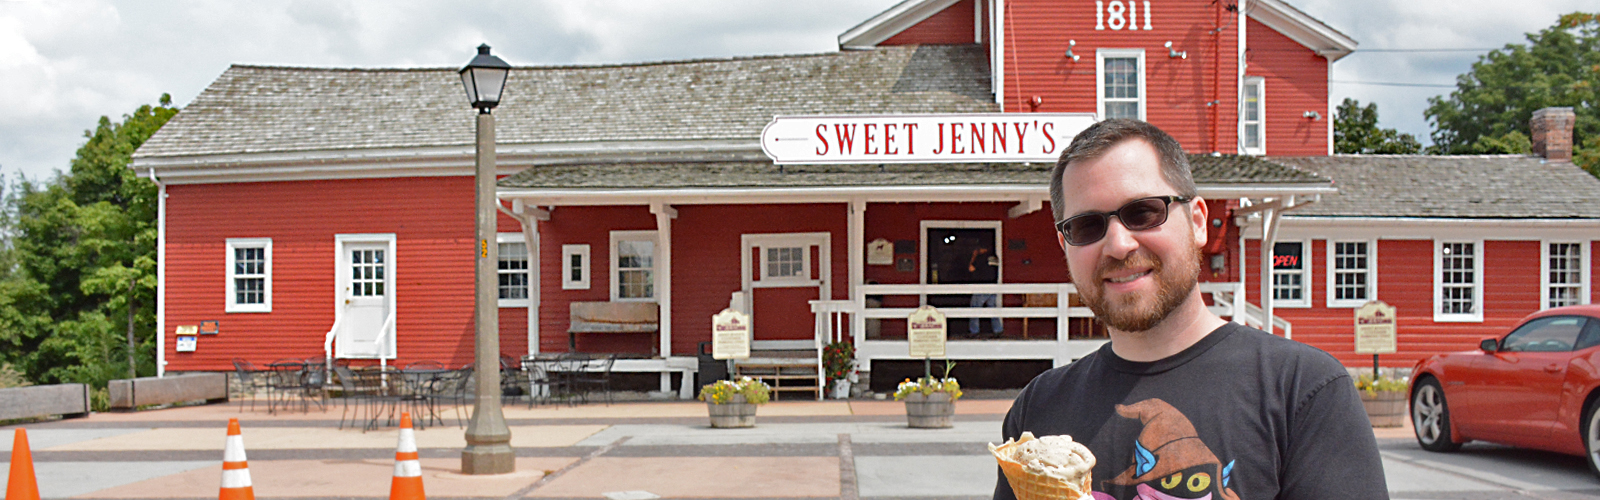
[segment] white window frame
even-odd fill
[[[1147,120],[1146,107],[1148,99],[1146,62],[1144,49],[1130,49],[1102,48],[1096,50],[1096,77],[1095,84],[1096,94],[1097,118],[1106,119],[1105,72],[1105,59],[1110,58],[1122,58],[1133,57],[1137,59],[1137,85],[1138,89],[1137,112],[1139,120]]]
[[[562,248],[561,266],[562,278],[562,286],[564,290],[587,290],[591,288],[591,248],[589,244],[564,244]],[[579,256],[579,279],[573,280],[571,274],[572,256]]]
[[[1274,246],[1280,243],[1299,243],[1301,247],[1300,261],[1302,265],[1300,271],[1279,271],[1273,268],[1273,301],[1274,307],[1289,308],[1309,308],[1312,302],[1313,288],[1311,284],[1312,259],[1307,256],[1312,253],[1310,240],[1282,239],[1274,242]],[[1297,300],[1277,298],[1276,293],[1277,288],[1276,277],[1280,275],[1291,275],[1299,273],[1302,292],[1301,298]],[[1278,255],[1274,248],[1274,258]]]
[[[497,298],[497,306],[502,308],[515,307],[528,307],[531,303],[531,298],[534,288],[532,282],[532,268],[536,265],[536,259],[530,254],[523,234],[519,232],[501,232],[496,235],[497,245],[510,243],[523,244],[528,267],[521,272],[525,275],[525,281],[527,289],[526,298],[520,299],[503,299]],[[496,268],[496,297],[498,297],[499,285],[499,276],[505,274],[514,274],[515,271],[500,270],[498,260],[495,264]]]
[[[662,273],[659,267],[661,245],[658,231],[652,230],[641,231],[610,231],[608,250],[610,266],[609,273],[611,281],[608,286],[610,300],[614,302],[658,302]],[[620,274],[618,244],[623,241],[650,241],[654,243],[652,257],[651,277],[654,282],[652,288],[653,292],[651,297],[639,298],[624,298],[619,295]]]
[[[272,262],[273,258],[271,238],[227,238],[225,242],[226,256],[225,313],[270,313],[272,309]],[[264,248],[264,282],[263,287],[264,299],[262,304],[241,304],[236,302],[236,250],[242,248]]]
[[[1555,244],[1579,244],[1579,285],[1578,304],[1591,304],[1590,242],[1574,240],[1541,240],[1540,245],[1540,304],[1541,310],[1552,308],[1549,291],[1552,285],[1550,281],[1550,245]]]
[[[1240,103],[1239,149],[1243,154],[1252,155],[1265,155],[1265,144],[1266,140],[1265,127],[1265,81],[1263,77],[1246,77],[1239,98]],[[1246,120],[1247,113],[1245,108],[1247,104],[1243,89],[1254,87],[1257,95],[1257,118],[1254,122],[1257,126],[1256,140],[1258,147],[1253,148],[1246,146],[1247,126],[1251,123]]]
[[[1326,264],[1325,268],[1326,292],[1326,308],[1357,308],[1377,298],[1377,240],[1340,240],[1328,239],[1326,243]],[[1361,300],[1338,299],[1336,292],[1336,275],[1339,271],[1336,265],[1336,251],[1338,243],[1365,243],[1367,251],[1366,255],[1367,267],[1365,271],[1366,277],[1366,298]]]
[[[1435,239],[1433,246],[1433,273],[1432,304],[1434,322],[1483,322],[1483,264],[1486,259],[1484,252],[1484,240],[1454,239]],[[1468,314],[1456,313],[1445,314],[1441,310],[1443,299],[1442,288],[1444,284],[1442,277],[1442,251],[1445,244],[1468,244],[1474,245],[1473,278],[1473,312]]]

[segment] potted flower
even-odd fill
[[[767,403],[770,399],[770,387],[762,381],[746,377],[741,377],[736,380],[720,380],[702,387],[699,398],[707,403],[711,426],[716,428],[754,427],[756,406]]]
[[[831,394],[834,399],[845,399],[849,397],[851,385],[856,374],[855,369],[854,348],[852,343],[843,341],[829,343],[823,347],[823,367],[831,389]]]
[[[915,380],[907,379],[900,383],[894,395],[895,399],[905,401],[909,428],[948,428],[953,426],[954,401],[961,397],[962,393],[958,380],[947,375],[955,363],[947,362],[944,379],[927,376]]]
[[[1402,425],[1405,417],[1407,400],[1406,393],[1408,383],[1405,379],[1386,376],[1375,376],[1367,374],[1356,378],[1354,382],[1373,427],[1398,427]]]

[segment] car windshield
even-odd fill
[[[1577,343],[1579,335],[1586,322],[1586,318],[1570,316],[1557,316],[1537,319],[1524,324],[1506,337],[1501,351],[1550,352],[1571,351]]]

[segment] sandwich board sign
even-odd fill
[[[750,324],[749,316],[739,311],[731,309],[725,309],[712,317],[712,338],[713,358],[718,360],[739,359],[747,359],[750,355]]]
[[[946,356],[946,331],[947,321],[945,315],[932,306],[924,305],[908,316],[908,326],[907,335],[909,347],[909,355],[913,358],[942,358]]]
[[[1360,354],[1382,354],[1395,353],[1397,349],[1396,317],[1395,308],[1381,301],[1374,300],[1368,302],[1355,311],[1355,353]]]

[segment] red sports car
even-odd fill
[[[1600,384],[1600,305],[1580,305],[1554,308],[1534,313],[1504,336],[1482,339],[1478,350],[1433,356],[1417,363],[1411,380],[1410,397],[1414,430],[1422,448],[1432,451],[1454,451],[1467,441],[1479,440],[1585,456],[1592,471],[1600,473]]]

